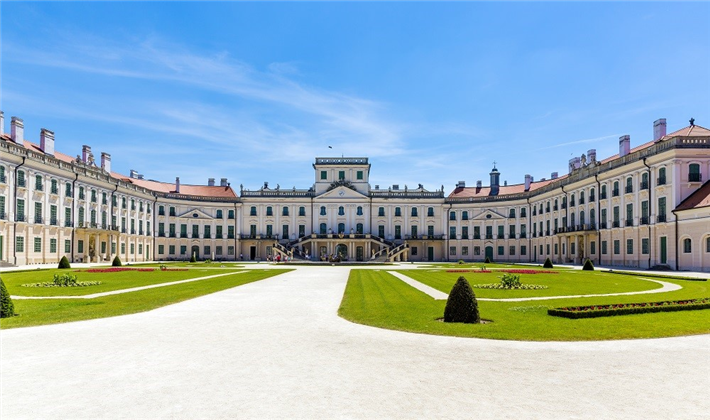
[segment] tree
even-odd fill
[[[594,266],[591,260],[592,259],[587,259],[585,262],[583,267],[582,270],[589,271],[594,271]]]
[[[4,283],[0,277],[0,318],[4,318],[11,317],[15,315],[14,309],[14,305],[11,298],[9,293]]]
[[[444,322],[480,323],[480,316],[475,295],[468,281],[462,276],[460,276],[450,292],[446,305],[444,315]]]
[[[553,265],[549,257],[545,260],[543,267],[543,268],[552,269],[553,267]]]
[[[112,263],[112,266],[117,267],[123,266],[122,265],[122,263],[118,255],[116,255]]]
[[[69,261],[66,256],[63,256],[60,261],[58,267],[60,269],[67,269],[71,268],[70,262]]]

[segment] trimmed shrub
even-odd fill
[[[491,262],[491,261],[489,257],[486,257],[484,263],[486,264],[490,264]]]
[[[464,260],[458,260],[458,264],[461,265],[465,264],[464,263]]]
[[[197,262],[196,257],[194,253],[192,253],[190,260],[191,263],[193,263]]]
[[[12,300],[8,291],[4,283],[0,277],[0,318],[4,318],[8,317],[15,316],[14,307]]]
[[[585,262],[583,267],[582,270],[589,271],[594,271],[594,267],[592,262],[591,259],[587,259]]]
[[[118,255],[116,255],[112,263],[112,266],[117,267],[123,266],[122,265],[122,263]]]
[[[444,315],[444,322],[480,323],[480,316],[475,295],[468,281],[462,276],[460,276],[450,292],[446,305]]]
[[[66,256],[63,256],[60,261],[58,265],[58,268],[61,269],[67,269],[71,268],[70,262],[69,261]]]
[[[661,312],[668,312],[705,309],[710,309],[710,298],[706,298],[679,300],[673,301],[651,302],[596,305],[548,309],[548,315],[574,319],[604,317],[620,315],[637,314]]]
[[[543,267],[543,268],[552,269],[553,267],[553,265],[549,257],[545,260]]]

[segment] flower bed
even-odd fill
[[[82,272],[91,273],[108,273],[128,271],[151,272],[155,270],[154,268],[141,268],[119,267],[113,267],[109,268],[102,268],[88,269]]]
[[[570,318],[572,319],[602,317],[631,314],[637,314],[659,312],[665,312],[706,309],[710,309],[710,298],[705,298],[670,301],[617,304],[580,306],[576,307],[568,307],[548,309],[548,315]]]
[[[512,290],[537,290],[546,289],[549,287],[544,285],[528,284],[521,284],[514,286],[508,286],[504,284],[500,283],[492,283],[488,284],[480,284],[472,285],[472,288],[489,289]]]
[[[81,287],[92,286],[101,284],[101,282],[99,281],[79,282],[76,275],[66,274],[58,275],[60,274],[55,274],[52,282],[29,283],[20,285],[23,287]]]
[[[491,273],[491,271],[489,270],[473,270],[475,269],[468,270],[464,269],[461,269],[457,270],[446,270],[447,273]]]
[[[506,273],[519,274],[558,274],[558,272],[545,270],[539,270],[519,269],[508,269],[504,270],[499,270]]]
[[[165,265],[160,265],[160,270],[163,271],[188,271],[188,269],[186,268],[169,268]]]

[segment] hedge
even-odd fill
[[[568,318],[573,319],[603,317],[621,315],[680,311],[691,310],[710,309],[710,297],[695,299],[670,301],[633,303],[619,304],[597,305],[548,309],[548,315]]]
[[[14,304],[7,289],[6,288],[4,283],[0,277],[0,318],[3,318],[15,316],[14,308]]]
[[[67,269],[71,268],[70,262],[69,261],[66,256],[63,256],[60,261],[58,265],[58,268],[61,269]]]

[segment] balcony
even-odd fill
[[[562,209],[566,209],[567,208],[567,204],[566,203],[562,203],[561,206]]]
[[[612,223],[612,227],[615,228],[619,228],[620,226],[620,222],[618,221],[613,221]]]
[[[688,177],[688,181],[691,182],[700,182],[702,181],[702,177],[700,173],[689,173]]]
[[[35,216],[34,221],[35,224],[42,224],[43,222],[43,218],[40,216]]]
[[[665,185],[666,183],[666,178],[665,176],[663,177],[658,177],[657,180],[657,185]]]
[[[519,237],[521,239],[525,239],[527,235],[525,234],[527,233],[521,233]]]
[[[628,194],[633,193],[633,186],[626,186],[625,189],[625,193]]]
[[[608,199],[607,198],[607,194],[605,192],[601,192],[603,193],[600,193],[600,200]]]
[[[50,225],[53,226],[57,226],[58,224],[58,220],[55,218],[50,218]]]
[[[573,207],[576,205],[574,200],[571,200],[570,202],[570,206]]]
[[[36,184],[35,189],[37,191],[43,191],[43,187],[42,184]]]
[[[196,234],[194,232],[191,236],[191,238],[195,239],[199,239],[199,234]]]
[[[144,231],[143,230],[139,230],[139,235],[144,235]]]
[[[50,194],[54,195],[58,195],[58,188],[51,188],[50,193]]]
[[[465,234],[462,234],[461,239],[466,240],[470,239],[469,238],[469,235],[467,234],[463,235]]]
[[[485,236],[485,240],[486,239],[490,240],[493,239],[493,235],[491,234],[486,234]]]
[[[473,237],[474,240],[480,240],[481,238],[480,234],[474,234]]]
[[[558,206],[556,205],[553,206],[553,211],[558,211]]]
[[[165,237],[165,233],[163,232],[158,232],[158,237]]]
[[[234,219],[235,218],[233,214],[230,214],[228,217],[228,219]]]
[[[175,232],[170,232],[169,235],[170,238],[176,238],[176,236],[177,236]]]
[[[70,220],[66,220],[64,224],[65,227],[72,227],[72,221]]]
[[[26,187],[26,181],[22,178],[21,178],[17,180],[17,186],[20,187]]]
[[[181,233],[180,236],[180,238],[188,238],[188,237],[187,233]]]
[[[228,234],[227,237],[227,239],[235,239],[235,235],[233,234]]]
[[[126,232],[126,228],[124,227],[121,228],[121,233],[125,234]]]
[[[136,234],[136,230],[133,228],[132,227],[130,233],[134,235]]]
[[[642,181],[640,187],[641,190],[647,190],[649,188],[649,184],[648,181]]]
[[[169,214],[170,217],[175,217],[176,215],[177,214],[173,211],[172,210]]]
[[[509,214],[508,218],[513,219],[515,218],[515,214]]]
[[[600,228],[601,229],[605,229],[607,228],[607,224],[606,222],[602,222],[602,224],[601,222],[599,226]]]
[[[663,223],[667,222],[667,216],[664,214],[657,216],[657,223]]]
[[[550,230],[546,230],[545,232],[545,236],[550,236]]]
[[[582,197],[580,197],[579,202],[580,206],[581,205],[585,203],[585,199]]]
[[[7,214],[3,212],[1,212],[0,215],[0,220],[7,220]]]
[[[534,216],[538,215],[537,214],[537,210],[534,208],[533,207],[532,214]]]
[[[641,225],[648,225],[649,223],[649,218],[645,216],[643,217],[641,217],[640,222]]]
[[[612,197],[616,197],[619,196],[619,189],[616,189],[612,190]]]
[[[633,219],[626,219],[625,221],[625,225],[626,227],[630,227],[634,226],[633,221]]]
[[[159,210],[159,211],[158,215],[161,216],[165,216],[165,214],[164,210]]]

